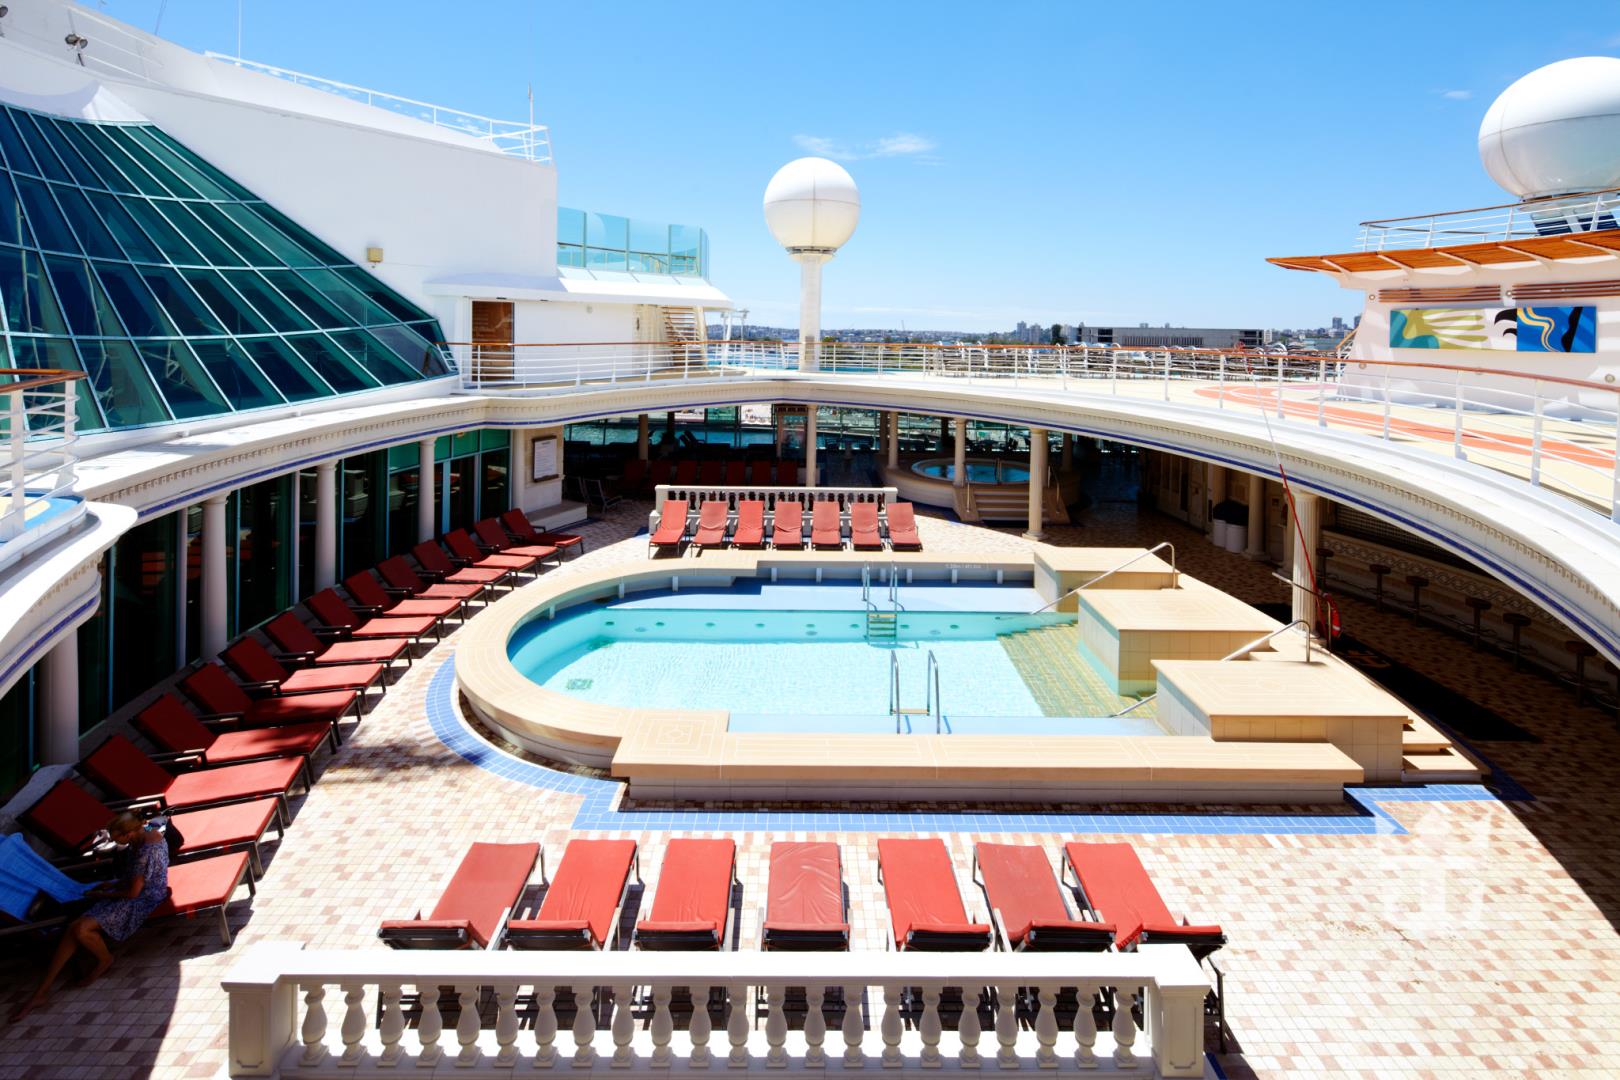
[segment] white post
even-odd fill
[[[967,483],[966,454],[967,432],[967,421],[965,417],[957,417],[955,423],[953,485],[958,488],[964,488]]]
[[[314,565],[314,587],[316,591],[331,587],[336,583],[336,564],[338,511],[335,462],[324,462],[316,465],[316,517]]]
[[[1031,428],[1029,432],[1031,445],[1030,456],[1030,474],[1028,484],[1028,527],[1024,537],[1033,540],[1042,540],[1043,527],[1044,494],[1047,476],[1048,448],[1047,430],[1043,428]]]
[[[648,414],[642,413],[637,415],[637,458],[643,462],[649,460],[650,427]]]
[[[799,371],[818,371],[819,359],[822,265],[831,258],[831,253],[815,251],[801,251],[793,253],[801,268],[800,341]]]
[[[418,518],[417,529],[419,542],[431,541],[437,533],[437,473],[435,455],[435,439],[429,438],[418,441],[419,458],[418,499]],[[515,474],[519,468],[519,462],[513,462],[511,466]]]
[[[228,555],[226,509],[226,495],[216,495],[203,501],[201,569],[201,621],[200,652],[203,657],[214,657],[224,649],[228,641],[227,577],[228,569]]]
[[[1248,532],[1246,556],[1254,561],[1266,558],[1265,529],[1265,482],[1263,477],[1258,474],[1250,474],[1248,478]]]
[[[887,457],[889,468],[898,468],[899,442],[899,419],[900,415],[898,411],[891,411],[886,414],[887,432]]]
[[[36,717],[37,754],[42,765],[71,764],[79,760],[79,667],[76,629],[69,629],[39,661],[39,689],[42,699]]]
[[[814,404],[806,406],[805,433],[805,472],[804,485],[810,487],[817,487],[817,408]]]
[[[1320,501],[1317,495],[1295,490],[1293,497],[1296,519],[1291,542],[1295,550],[1290,575],[1296,587],[1292,591],[1292,620],[1304,619],[1315,626],[1316,599],[1312,593],[1311,569],[1315,569],[1316,551],[1320,544]]]

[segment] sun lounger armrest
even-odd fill
[[[307,628],[318,637],[339,640],[348,638],[352,632],[351,628],[321,625],[312,625]]]
[[[1220,925],[1198,925],[1149,923],[1140,925],[1129,935],[1120,935],[1118,939],[1121,949],[1130,944],[1183,944],[1189,946],[1195,958],[1200,961],[1223,946],[1227,939]]]
[[[370,617],[381,615],[385,610],[382,605],[374,605],[352,604],[350,606],[360,614]]]
[[[473,945],[472,924],[467,920],[434,920],[414,919],[384,921],[379,927],[378,936],[385,944],[398,949],[426,949],[465,948]]]
[[[992,926],[982,923],[964,923],[960,924],[938,924],[922,927],[914,925],[906,934],[906,946],[907,950],[932,951],[948,951],[981,950],[991,946]]]
[[[594,950],[596,946],[589,920],[526,919],[509,921],[505,933],[505,943],[513,949],[528,950]]]
[[[720,926],[711,921],[645,921],[637,924],[635,938],[639,947],[645,950],[660,951],[687,951],[703,949],[718,949],[722,946]]]

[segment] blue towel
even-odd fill
[[[71,879],[53,866],[29,846],[21,834],[12,833],[0,840],[0,910],[16,919],[25,920],[37,895],[42,892],[60,903],[80,899],[88,890],[90,886]]]

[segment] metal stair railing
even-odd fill
[[[1178,587],[1179,582],[1174,545],[1169,541],[1164,541],[1093,577],[1066,592],[1057,598],[1023,615],[1004,615],[999,618],[1028,617],[1043,613],[1070,597],[1143,559],[1164,549],[1170,549],[1171,580],[1171,588]]]
[[[1222,663],[1243,658],[1280,635],[1295,629],[1303,629],[1305,633],[1305,661],[1310,663],[1312,651],[1312,628],[1308,620],[1296,620],[1249,643],[1216,661]],[[1110,715],[1116,717],[1125,715],[1156,699],[1160,693],[1155,692]]]

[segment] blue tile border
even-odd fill
[[[984,833],[1022,832],[1090,835],[1120,833],[1187,835],[1403,835],[1408,831],[1378,804],[1386,802],[1463,802],[1498,801],[1498,796],[1483,785],[1456,784],[1403,787],[1349,787],[1344,791],[1349,812],[1278,814],[1176,813],[1175,808],[1129,813],[968,812],[923,810],[865,811],[784,809],[733,811],[701,808],[630,810],[620,808],[623,783],[566,773],[525,761],[487,743],[464,723],[456,707],[453,653],[432,677],[426,696],[426,715],[435,737],[462,759],[499,777],[543,790],[583,796],[571,828],[580,830],[741,832],[747,830],[855,832]]]

